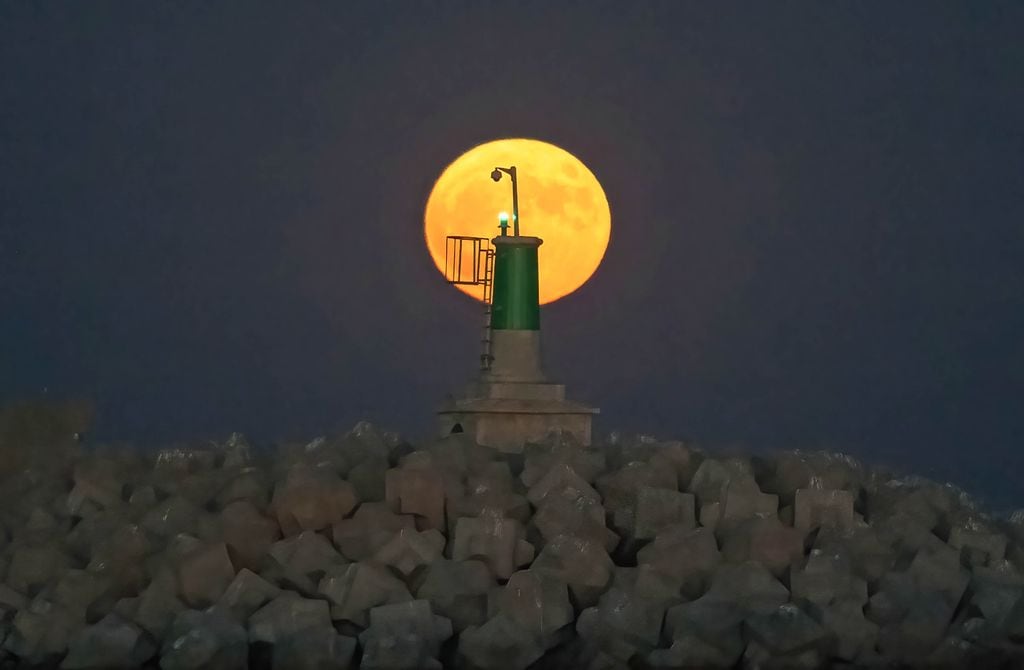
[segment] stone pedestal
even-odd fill
[[[520,452],[527,441],[540,441],[553,431],[572,434],[582,445],[590,445],[592,418],[600,410],[565,400],[565,385],[546,382],[515,382],[482,380],[470,385],[462,398],[448,400],[438,412],[440,435],[447,435],[453,432],[464,432],[472,436],[477,443],[508,452]]]

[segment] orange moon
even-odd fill
[[[424,234],[428,250],[440,273],[444,273],[447,235],[456,235],[492,238],[499,235],[498,218],[500,212],[512,213],[511,183],[507,174],[496,183],[489,177],[495,167],[517,167],[520,235],[540,237],[544,241],[538,252],[540,303],[546,304],[570,294],[584,284],[597,269],[605,253],[610,238],[611,220],[607,198],[597,178],[581,161],[564,149],[542,141],[516,138],[495,140],[475,147],[464,153],[446,167],[437,180],[427,201],[424,218]],[[482,300],[482,286],[456,285],[465,293]],[[510,220],[509,235],[513,233]]]

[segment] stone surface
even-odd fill
[[[238,568],[258,569],[263,557],[280,537],[280,530],[276,521],[262,514],[252,500],[234,500],[225,506],[220,515],[224,539],[233,563]]]
[[[942,594],[931,592],[917,592],[908,602],[899,620],[880,625],[877,645],[880,653],[901,663],[914,663],[927,656],[935,650],[942,641],[953,616],[953,610],[947,603]]]
[[[272,660],[272,668],[285,668],[289,670],[347,670],[355,667],[353,660],[358,641],[352,637],[340,635],[331,627],[304,629],[277,642],[273,647]]]
[[[10,563],[7,570],[6,582],[9,587],[20,593],[25,594],[35,591],[43,586],[56,576],[71,566],[72,560],[56,542],[50,542],[39,546],[20,546],[12,549],[10,555]]]
[[[610,553],[619,543],[619,536],[606,526],[606,510],[597,499],[581,495],[577,498],[570,498],[575,492],[567,490],[561,493],[549,495],[540,502],[537,510],[532,519],[532,526],[536,528],[543,540],[547,542],[560,535],[569,534],[600,544]]]
[[[388,459],[382,455],[376,455],[364,460],[352,468],[345,479],[354,487],[358,499],[362,501],[383,501],[385,497],[385,489],[384,482],[385,474],[389,467]]]
[[[656,667],[733,667],[744,651],[744,643],[741,626],[749,608],[730,594],[707,594],[693,601],[673,606],[665,614],[665,634],[673,642],[668,650],[651,652],[648,656],[649,662]],[[766,598],[762,593],[759,609],[767,611],[785,602],[779,597]]]
[[[143,515],[139,523],[144,530],[160,538],[170,538],[181,533],[194,533],[201,513],[200,508],[190,501],[180,496],[172,496],[158,502]]]
[[[114,602],[102,603],[111,590],[111,580],[104,575],[80,569],[70,569],[65,572],[45,591],[46,597],[56,604],[73,611],[81,612],[88,618],[96,613],[97,606],[103,609],[108,603],[111,609]]]
[[[601,494],[604,506],[612,515],[611,523],[614,530],[621,535],[635,536],[635,517],[638,495],[642,489],[657,488],[676,491],[676,473],[672,470],[655,467],[646,462],[634,461],[626,464],[618,470],[605,474],[598,478],[596,485]]]
[[[515,519],[523,523],[528,522],[531,512],[529,503],[522,491],[522,487],[515,479],[508,464],[504,462],[489,462],[480,466],[478,470],[467,473],[465,487],[457,500],[449,500],[448,525],[451,531],[455,519],[467,516],[473,517],[482,515],[485,510],[498,511],[502,517]]]
[[[957,526],[950,530],[948,543],[952,548],[960,550],[965,562],[970,566],[983,567],[996,563],[1004,558],[1007,546],[1007,537],[984,529]]]
[[[67,511],[73,515],[79,514],[83,509],[85,505],[89,503],[101,509],[114,507],[121,503],[124,486],[121,475],[112,464],[101,459],[96,459],[89,462],[80,463],[75,468],[73,475],[74,485],[67,498]]]
[[[0,584],[0,611],[7,613],[13,613],[25,607],[29,600],[22,594],[4,584]]]
[[[878,626],[865,618],[862,604],[846,601],[838,601],[826,607],[812,610],[815,618],[833,638],[832,652],[836,658],[853,663],[861,659],[867,659],[873,656],[878,635]]]
[[[811,603],[823,607],[838,601],[855,603],[862,607],[866,602],[868,595],[868,586],[866,581],[852,573],[848,559],[839,552],[827,553],[819,549],[813,549],[802,566],[793,568],[790,575],[790,584],[794,601]]]
[[[354,487],[341,479],[333,472],[324,467],[313,468],[298,463],[289,470],[285,479],[276,483],[271,505],[283,535],[290,536],[308,530],[315,531],[328,528],[344,519],[355,507],[358,502]]]
[[[534,547],[525,540],[525,532],[520,522],[488,514],[479,517],[459,519],[455,527],[454,538],[451,551],[453,560],[479,560],[486,564],[498,579],[508,579],[517,568],[530,562],[534,556]]]
[[[545,546],[531,566],[531,569],[555,578],[567,584],[577,606],[581,608],[595,605],[599,597],[609,582],[614,565],[611,559],[600,545],[570,535],[563,535],[555,538]]]
[[[215,443],[212,448],[219,453],[219,458],[220,464],[224,469],[237,468],[242,468],[252,462],[253,458],[252,448],[243,434],[239,432],[234,432],[222,443]]]
[[[771,611],[756,613],[746,618],[744,622],[744,629],[746,635],[774,653],[787,655],[824,645],[828,632],[798,607],[790,603],[785,603]]]
[[[268,553],[278,564],[286,567],[288,571],[300,574],[316,582],[333,567],[347,563],[326,537],[313,531],[303,531],[297,535],[278,541],[271,546]]]
[[[123,525],[130,520],[123,510],[98,510],[78,520],[64,538],[65,552],[72,558],[81,561],[87,561],[100,551],[102,545]],[[34,522],[31,515],[25,527],[25,532],[18,532],[16,525],[13,535],[12,548],[25,546],[38,547],[53,546],[55,538],[48,533],[43,537],[25,537],[36,534],[29,532],[28,524]]]
[[[527,444],[524,449],[524,464],[520,479],[528,487],[532,487],[549,473],[563,466],[567,466],[586,482],[594,482],[607,468],[606,455],[599,449],[582,449],[577,445],[549,445]]]
[[[263,642],[274,644],[306,629],[331,629],[332,625],[328,601],[308,599],[294,594],[282,594],[272,600],[251,615],[248,621],[248,635],[250,642]]]
[[[665,488],[642,487],[637,494],[634,515],[634,535],[636,539],[648,540],[656,538],[659,532],[668,527],[694,527],[696,522],[694,495]]]
[[[397,514],[390,509],[386,503],[368,502],[360,505],[351,518],[343,520],[333,526],[332,535],[334,542],[342,554],[351,561],[360,561],[370,558],[396,534],[403,529],[416,529],[415,518],[410,514]]]
[[[387,504],[397,514],[412,514],[416,519],[417,529],[445,529],[445,495],[444,480],[438,472],[432,469],[403,468],[388,470],[385,474],[385,496]]]
[[[178,614],[186,608],[185,604],[178,598],[176,580],[168,578],[154,580],[138,597],[119,601],[118,605],[124,607],[122,615],[136,623],[155,640],[161,640]]]
[[[555,633],[572,622],[574,617],[573,609],[568,596],[568,589],[566,583],[548,574],[535,570],[526,570],[514,573],[503,588],[495,594],[491,608],[496,615],[503,615],[546,645],[552,638]]]
[[[506,615],[498,614],[479,627],[472,626],[468,628],[459,636],[458,653],[461,660],[471,668],[479,670],[525,670],[543,656],[545,649],[538,638]]]
[[[442,668],[438,657],[442,643],[453,634],[449,620],[433,613],[427,600],[413,600],[407,602],[376,607],[370,611],[369,626],[358,636],[364,651],[360,667],[370,670],[417,670],[421,668]]]
[[[815,649],[811,649],[787,654],[782,654],[760,643],[756,640],[750,640],[747,645],[742,658],[742,666],[770,670],[818,670],[822,665],[823,661],[822,654]]]
[[[768,518],[775,518],[778,510],[778,499],[776,495],[763,493],[752,478],[742,478],[727,482],[722,488],[716,516],[713,507],[709,507],[709,514],[701,514],[701,524],[717,530],[727,531],[746,520]]]
[[[128,499],[128,503],[133,507],[139,509],[146,509],[157,502],[157,498],[155,489],[152,485],[146,484],[140,484],[133,487]]]
[[[41,664],[53,661],[64,654],[72,637],[85,626],[84,612],[69,609],[37,597],[25,608],[18,611],[11,623],[10,630],[4,642],[4,648],[21,659],[25,664]]]
[[[109,533],[94,540],[91,544],[86,569],[97,574],[103,574],[111,580],[113,588],[119,588],[125,591],[133,591],[143,582],[142,567],[146,557],[160,546],[136,523],[122,523],[116,525]]]
[[[707,596],[737,603],[747,612],[758,612],[766,609],[770,610],[786,602],[789,598],[789,593],[785,586],[763,565],[757,562],[749,561],[741,564],[723,566],[714,574]]]
[[[281,589],[244,567],[238,573],[222,595],[218,603],[219,607],[231,613],[235,620],[243,623],[248,621],[250,616],[265,604],[281,595]]]
[[[1004,626],[1009,639],[1016,643],[1024,643],[1024,598],[1019,598],[1014,606],[1009,609],[1004,620]]]
[[[670,526],[662,530],[651,543],[639,550],[637,558],[638,565],[646,565],[673,579],[684,594],[694,598],[704,592],[708,580],[722,560],[714,534],[707,528],[690,529],[687,524]]]
[[[722,556],[727,561],[735,563],[754,561],[766,567],[777,576],[785,574],[791,565],[798,563],[802,558],[804,553],[802,532],[784,525],[775,518],[755,518],[746,520],[735,527],[725,535],[722,545]]]
[[[406,585],[394,576],[384,567],[371,563],[359,562],[332,570],[320,581],[318,590],[331,604],[331,619],[347,621],[360,625],[366,625],[369,609],[380,605],[404,602],[413,599]]]
[[[181,498],[187,500],[201,509],[208,509],[215,498],[218,491],[222,489],[227,480],[227,473],[220,470],[204,470],[186,475],[167,489]]]
[[[422,580],[415,590],[416,598],[429,600],[434,612],[449,619],[455,632],[460,632],[470,626],[478,626],[485,622],[487,615],[488,592],[497,585],[487,565],[480,561],[471,560],[459,561],[440,559],[431,563],[424,572]]]
[[[61,663],[61,668],[72,670],[126,668],[137,668],[150,659],[157,651],[156,647],[140,627],[111,613],[95,624],[82,629],[71,639],[67,655]]]
[[[202,546],[187,555],[182,561],[178,570],[179,591],[184,602],[192,607],[206,607],[216,602],[234,578],[235,572],[226,547],[222,542],[214,545]]]
[[[793,526],[805,534],[822,526],[826,526],[845,531],[853,527],[854,517],[854,502],[852,494],[848,491],[842,490],[808,489],[798,489],[795,493]]]
[[[898,555],[892,546],[884,542],[875,529],[865,524],[861,524],[846,532],[839,533],[831,529],[820,529],[812,547],[828,554],[839,554],[845,556],[853,573],[869,582],[877,581],[888,571],[893,568]]]
[[[536,482],[531,485],[526,497],[535,507],[539,507],[548,496],[553,495],[562,496],[569,500],[587,499],[598,504],[601,504],[601,495],[567,463],[558,463],[538,478]]]
[[[390,541],[379,549],[373,557],[374,561],[392,568],[405,577],[411,577],[416,571],[429,565],[440,558],[446,543],[445,538],[437,528],[420,532],[410,529],[403,529],[393,536]]]
[[[652,465],[660,469],[670,470],[676,472],[676,488],[685,491],[699,464],[699,460],[692,449],[684,443],[677,441],[660,442],[652,452],[649,461]]]
[[[164,640],[160,656],[160,667],[164,670],[198,670],[203,669],[232,670],[246,670],[248,666],[248,643],[245,628],[214,608],[206,611],[185,610],[177,615]]]
[[[208,449],[195,446],[181,445],[162,449],[157,452],[153,466],[153,470],[163,482],[172,482],[192,473],[212,468],[216,462],[216,453]]]
[[[999,627],[1003,626],[1010,611],[1019,600],[1024,597],[1024,575],[1009,561],[994,562],[990,567],[974,569],[968,589],[970,604],[978,609],[986,620]]]
[[[593,647],[599,649],[611,659],[627,665],[634,657],[652,652],[658,643],[666,610],[680,601],[664,576],[648,568],[617,568],[611,587],[600,597],[598,605],[582,611],[576,623],[576,629],[580,636]]]
[[[859,488],[864,478],[863,468],[856,460],[844,454],[821,452],[790,451],[779,454],[775,460],[767,490],[780,496],[780,501],[786,505],[793,505],[796,491],[800,489],[831,490],[844,490],[853,491]]]
[[[729,459],[723,460],[707,458],[703,460],[695,472],[690,482],[687,490],[695,495],[697,502],[700,506],[721,501],[725,487],[732,482],[743,482],[752,483],[756,486],[753,475],[753,471],[749,461],[738,459]]]
[[[647,657],[648,664],[654,668],[733,668],[744,651],[742,639],[737,632],[726,638],[719,638],[719,644],[707,641],[696,635],[685,635],[673,640],[670,648],[654,650]]]
[[[265,509],[269,501],[271,489],[268,473],[262,468],[251,465],[240,469],[229,478],[222,489],[218,493],[216,499],[218,506],[222,509],[226,508],[230,503],[237,501],[248,501],[261,511]]]
[[[261,578],[282,590],[297,593],[306,597],[313,597],[317,595],[318,583],[314,577],[316,573],[312,575],[301,572],[298,568],[287,563],[281,564],[272,556],[268,554],[262,561],[258,574]]]
[[[919,591],[940,594],[950,609],[956,609],[965,592],[970,579],[967,571],[961,567],[959,552],[941,543],[936,543],[933,548],[919,551],[907,569],[907,574],[911,576]]]

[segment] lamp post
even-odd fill
[[[518,201],[517,180],[516,166],[508,167],[495,167],[491,174],[491,178],[496,182],[500,181],[502,173],[509,174],[512,185],[513,207],[513,230],[514,236],[519,237],[519,231]]]

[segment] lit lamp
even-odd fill
[[[519,236],[518,194],[517,185],[517,173],[515,165],[507,168],[497,167],[492,171],[491,176],[493,181],[498,182],[501,178],[502,173],[508,174],[511,178],[513,202],[513,215],[512,213],[513,222],[514,236]]]

